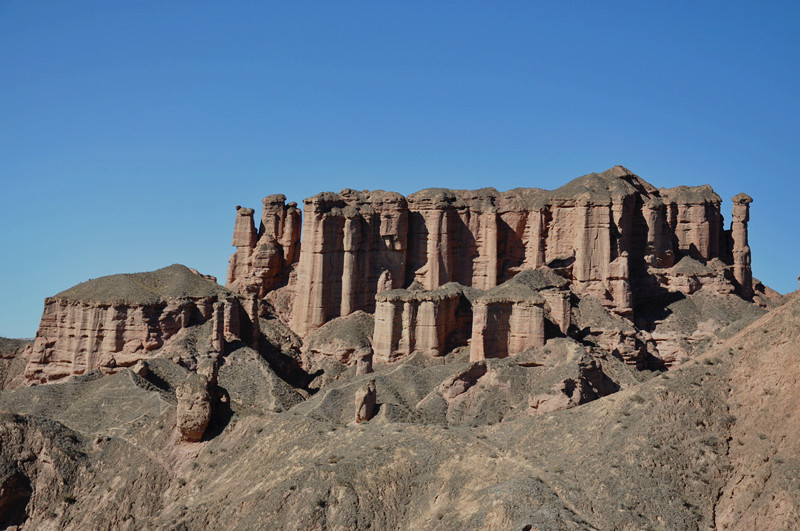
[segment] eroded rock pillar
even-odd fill
[[[749,208],[752,198],[746,194],[740,193],[733,198],[733,208],[731,229],[734,276],[739,285],[742,297],[750,298],[753,294],[751,263],[751,253],[748,241]]]

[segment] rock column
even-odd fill
[[[224,317],[225,313],[224,308],[224,303],[220,302],[216,302],[213,306],[212,324],[211,343],[211,347],[215,352],[222,353],[225,345],[225,321]]]
[[[236,252],[230,257],[227,278],[227,284],[231,285],[239,279],[246,276],[250,273],[250,259],[257,241],[257,235],[254,224],[253,219],[254,210],[237,206],[235,211],[237,212],[234,229],[232,245],[237,248]]]
[[[733,196],[733,208],[731,229],[734,278],[738,282],[741,296],[748,298],[753,295],[753,290],[751,264],[751,253],[748,241],[749,206],[752,201],[751,197],[743,193]]]
[[[355,422],[360,423],[368,421],[373,417],[377,399],[376,387],[376,383],[375,379],[371,379],[361,388],[355,394]]]
[[[209,391],[210,383],[206,376],[196,373],[191,373],[184,382],[176,390],[178,403],[177,408],[177,427],[182,440],[190,442],[200,441],[211,419],[211,396]]]

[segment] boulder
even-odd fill
[[[177,408],[177,428],[182,440],[190,442],[196,442],[201,440],[211,418],[211,407],[210,382],[203,374],[191,373],[184,382],[176,390],[178,403]]]

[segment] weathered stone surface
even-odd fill
[[[191,373],[183,384],[176,389],[176,394],[178,402],[177,409],[177,428],[182,440],[193,442],[200,441],[211,419],[211,396],[209,391],[210,383],[206,376],[198,373]]]
[[[291,327],[302,336],[333,318],[347,315],[357,310],[373,312],[379,283],[384,290],[389,286],[400,287],[405,274],[406,240],[408,232],[408,212],[406,200],[400,194],[380,191],[362,192],[344,190],[339,194],[323,193],[305,200],[303,231],[305,238],[301,249]]]
[[[473,309],[472,330],[470,344],[470,360],[476,361],[488,358],[501,358],[521,352],[527,349],[544,346],[546,340],[545,325],[545,304],[554,315],[553,319],[562,331],[568,329],[570,322],[569,292],[566,288],[567,281],[545,268],[525,271],[499,286],[487,291],[475,299]]]
[[[355,422],[360,423],[368,421],[373,417],[377,400],[376,383],[375,379],[371,379],[356,392],[355,397]]]
[[[611,312],[596,300],[591,298],[585,298],[580,300],[574,312],[575,325],[584,332],[583,338],[584,342],[598,346],[608,353],[623,360],[626,364],[642,368],[648,352],[648,341],[653,339],[639,330],[626,319],[622,318]]]
[[[721,199],[708,184],[696,187],[680,186],[670,189],[660,189],[661,194],[667,204],[667,214],[671,232],[675,235],[679,254],[687,254],[693,258],[705,261],[721,256],[722,217],[720,213],[720,207]]]
[[[297,262],[300,237],[300,213],[295,202],[285,204],[286,197],[278,194],[264,197],[260,229],[256,231],[253,219],[254,210],[238,207],[234,231],[233,244],[238,250],[230,257],[226,287],[242,294],[254,294],[262,298],[267,292],[286,284],[293,264]]]
[[[216,319],[218,328],[219,297],[225,298],[224,308],[233,316],[239,303],[232,293],[183,266],[175,265],[157,271],[98,278],[74,287],[46,300],[42,318],[25,371],[26,383],[44,383],[98,369],[105,373],[112,373],[148,358],[169,339],[188,326]],[[222,328],[227,336],[238,334],[238,320],[228,319]],[[219,343],[218,336],[212,343],[215,348]]]
[[[149,366],[145,360],[138,360],[131,368],[132,371],[139,376],[145,378],[149,373]]]
[[[735,277],[743,295],[749,294],[749,248],[746,241],[746,199],[737,195],[732,233],[723,230],[719,196],[708,186],[658,189],[626,169],[618,165],[603,173],[586,175],[552,191],[533,188],[499,192],[492,187],[473,191],[432,188],[404,197],[394,193],[345,190],[338,194],[326,192],[305,200],[304,239],[294,281],[287,273],[287,259],[264,261],[259,278],[283,278],[280,283],[262,283],[258,291],[240,286],[230,274],[228,285],[240,292],[262,292],[280,286],[268,295],[295,332],[302,337],[332,319],[359,310],[376,311],[376,294],[416,284],[429,292],[451,282],[478,289],[488,290],[514,277],[519,271],[549,266],[571,282],[571,288],[576,294],[593,296],[620,315],[634,317],[636,307],[646,303],[658,284],[654,272],[669,269],[685,255],[706,264],[717,258],[734,269],[730,281]],[[249,231],[236,227],[237,243],[251,255]],[[277,240],[279,221],[265,222],[260,242],[270,233]],[[265,201],[265,212],[279,212],[269,219],[281,220],[280,201]],[[689,291],[691,286],[668,286]]]
[[[347,316],[333,319],[320,328],[311,333],[304,345],[303,352],[306,359],[311,358],[319,359],[326,358],[333,359],[345,365],[357,364],[359,360],[372,359],[372,340],[374,325],[373,317],[365,312],[357,311]],[[313,360],[309,360],[304,364],[308,367],[314,366]]]
[[[208,388],[212,389],[217,386],[219,369],[219,363],[217,358],[208,356],[210,357],[204,357],[198,360],[197,365],[197,373],[205,377],[208,382]]]
[[[18,386],[24,379],[24,370],[32,351],[33,340],[25,339],[15,339],[0,337],[0,390],[5,388]]]
[[[380,292],[376,297],[375,330],[372,341],[376,359],[380,361],[389,362],[396,361],[416,351],[432,356],[439,356],[456,346],[466,344],[470,328],[471,314],[469,299],[475,291],[452,282],[432,291],[399,289]]]
[[[733,208],[731,230],[731,249],[733,261],[733,275],[739,286],[741,295],[746,298],[753,297],[753,281],[751,267],[751,253],[748,241],[749,204],[753,201],[751,197],[744,193],[740,193],[732,198]]]
[[[212,317],[212,330],[210,340],[210,345],[213,350],[220,353],[224,350],[225,344],[225,317],[224,303],[220,302],[216,302],[213,304]]]
[[[487,367],[485,362],[481,361],[475,363],[471,363],[467,369],[450,377],[443,382],[436,390],[449,404],[459,396],[464,394],[468,389],[475,385],[480,378],[487,374]]]
[[[704,264],[689,256],[685,256],[671,268],[651,269],[650,272],[660,285],[669,291],[690,295],[702,289],[722,295],[734,293],[735,285],[729,280],[730,268],[720,260],[715,258]]]
[[[28,503],[8,504],[26,509],[24,529],[224,528],[232,522],[259,522],[270,528],[359,528],[377,525],[394,529],[641,529],[652,527],[727,529],[797,528],[800,503],[795,462],[800,449],[798,397],[800,366],[800,300],[793,294],[784,304],[708,351],[701,359],[661,376],[636,371],[616,359],[569,338],[551,339],[544,347],[503,359],[487,359],[485,375],[469,374],[469,366],[457,352],[446,361],[416,355],[392,366],[376,364],[376,387],[381,389],[380,408],[370,421],[353,427],[355,391],[367,378],[342,378],[314,395],[279,405],[251,391],[268,374],[253,369],[264,360],[247,346],[237,351],[248,363],[231,363],[232,352],[220,371],[220,384],[237,396],[231,421],[203,443],[174,445],[175,406],[170,396],[127,371],[103,378],[82,378],[63,384],[0,392],[0,418],[0,455],[5,486],[30,484]],[[528,418],[558,400],[565,406],[604,393],[599,366],[622,387],[614,394],[564,411]],[[701,290],[682,301],[708,296],[710,307],[728,299],[756,307],[737,297],[718,297]],[[163,359],[155,359],[151,368],[161,372]],[[578,314],[572,326],[584,327]]]
[[[373,354],[371,350],[368,352],[364,352],[357,360],[356,375],[361,375],[368,374],[374,372],[373,365]]]
[[[261,334],[259,319],[259,302],[256,296],[252,296],[244,301],[243,302],[244,308],[247,315],[249,328],[249,344],[254,350],[258,351]]]

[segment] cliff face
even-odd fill
[[[417,285],[430,292],[450,282],[486,291],[512,278],[522,270],[550,267],[569,282],[574,293],[593,296],[617,314],[634,317],[635,309],[667,282],[671,289],[681,290],[681,282],[671,282],[671,268],[686,255],[705,264],[716,259],[731,270],[728,276],[743,297],[752,296],[752,279],[747,241],[748,196],[736,196],[732,231],[724,231],[719,196],[708,186],[657,189],[620,165],[605,172],[583,176],[556,190],[518,189],[502,192],[489,188],[474,191],[429,189],[404,197],[393,192],[344,190],[340,193],[322,193],[304,201],[303,243],[298,262],[294,262],[299,234],[278,230],[282,222],[264,223],[258,233],[246,222],[253,212],[239,209],[233,238],[238,252],[232,257],[227,286],[241,293],[263,293],[286,284],[294,295],[290,320],[292,329],[302,337],[332,319],[359,310],[378,313],[378,320],[393,319],[401,326],[413,313],[430,312],[433,305],[392,302],[386,297],[374,299],[382,291]],[[291,207],[277,207],[272,195],[264,201],[264,219],[280,220],[300,215]],[[284,241],[268,252],[250,242]],[[240,279],[260,279],[248,284]],[[271,260],[257,258],[270,253]],[[445,313],[447,304],[439,303]]]
[[[303,230],[305,237],[301,250],[297,276],[297,285],[292,317],[292,328],[302,336],[335,317],[347,315],[357,310],[373,313],[379,284],[383,289],[401,287],[405,273],[408,226],[408,210],[406,200],[399,194],[387,192],[359,192],[345,190],[340,194],[324,193],[305,200]]]
[[[237,207],[227,289],[183,266],[172,266],[156,272],[106,277],[87,282],[46,300],[41,325],[34,344],[26,351],[26,382],[46,382],[95,370],[113,372],[147,357],[180,331],[211,320],[208,348],[221,354],[227,342],[240,339],[257,350],[260,342],[259,315],[267,306],[303,340],[331,320],[361,311],[374,315],[374,360],[395,361],[418,351],[436,357],[460,346],[471,345],[471,359],[500,358],[540,345],[558,333],[578,337],[586,332],[569,330],[574,307],[570,297],[592,298],[606,309],[655,334],[636,340],[669,347],[671,359],[684,357],[668,333],[656,329],[660,316],[646,314],[651,301],[670,291],[690,295],[703,288],[720,294],[738,293],[747,299],[754,295],[747,232],[751,198],[743,193],[735,196],[731,230],[724,230],[719,198],[709,186],[658,189],[619,165],[603,173],[585,175],[557,189],[473,190],[427,189],[405,197],[394,192],[344,190],[339,193],[321,193],[304,201],[303,245],[300,241],[301,217],[298,206],[279,194],[264,198],[260,224],[256,230],[253,209]],[[640,362],[642,347],[622,356]],[[541,286],[542,275],[560,279]],[[371,359],[365,350],[357,359]],[[530,273],[541,272],[536,282]]]
[[[148,358],[168,340],[184,328],[209,321],[214,322],[207,347],[220,353],[226,340],[238,339],[241,331],[240,302],[236,296],[184,266],[176,265],[153,272],[100,278],[83,283],[46,300],[42,317],[24,374],[27,383],[45,383],[97,369],[105,373],[112,373]]]
[[[457,284],[452,283],[430,291],[419,289],[411,290],[401,289],[381,292],[376,296],[375,329],[372,344],[376,360],[388,362],[400,360],[416,351],[432,356],[440,356],[457,346],[465,345],[469,337],[471,314],[468,290]]]

